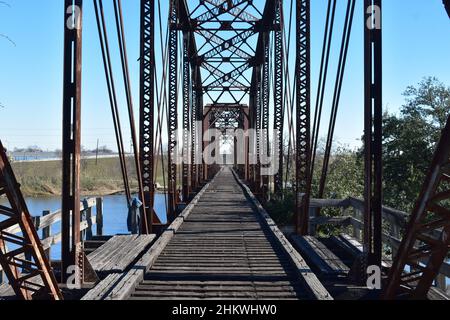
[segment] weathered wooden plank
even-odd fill
[[[96,300],[101,300],[105,299],[105,298],[108,293],[110,288],[114,287],[116,284],[120,282],[123,276],[123,275],[118,273],[114,273],[109,275],[98,284],[84,296],[81,300],[89,300],[87,301]]]
[[[274,230],[270,228],[252,203],[242,191],[242,187],[227,168],[227,172],[221,171],[211,183],[207,185],[182,214],[133,267],[118,279],[108,277],[88,294],[84,299],[94,299],[117,300],[129,298],[138,299],[180,298],[197,299],[235,298],[246,299],[266,299],[318,298],[317,289],[311,290],[311,277],[309,283],[299,274],[310,268],[298,261],[294,261],[288,251],[280,243],[279,236],[273,236]],[[180,281],[225,282],[226,289],[220,290],[224,285],[214,287],[203,284],[190,287],[179,287]],[[244,285],[234,287],[230,284],[240,280]],[[149,281],[160,281],[158,286],[148,285]],[[285,282],[288,286],[272,285],[268,284]],[[256,282],[265,284],[260,287],[256,286]]]
[[[133,262],[137,260],[145,250],[147,250],[156,237],[156,235],[142,235],[130,242],[130,245],[123,249],[121,253],[114,256],[114,259],[111,259],[111,262],[102,270],[108,270],[112,272],[120,271],[121,272],[125,271],[128,266]]]
[[[201,197],[208,188],[210,184],[208,182],[204,187],[171,225],[152,246],[144,256],[135,264],[131,270],[121,276],[120,279],[108,277],[98,285],[87,293],[83,298],[83,300],[124,300],[129,297],[134,289],[143,279],[145,274],[151,267],[159,255],[181,226],[184,220],[187,219],[190,214]]]
[[[236,179],[248,197],[253,203],[257,211],[261,216],[266,225],[271,231],[283,249],[290,258],[297,268],[298,274],[314,298],[321,300],[333,300],[332,296],[325,288],[301,256],[292,246],[263,207],[245,184],[244,185],[233,171]]]
[[[95,263],[95,260],[101,260],[103,256],[107,255],[111,250],[118,250],[120,247],[122,241],[122,237],[125,237],[123,236],[114,236],[106,242],[99,248],[87,256],[90,259],[91,263]]]
[[[100,251],[100,255],[96,256],[93,260],[93,265],[94,269],[98,269],[99,272],[108,270],[110,265],[120,259],[131,249],[134,243],[138,236],[136,235],[123,235],[121,236],[117,236],[117,241],[114,241],[115,236],[110,241],[114,244],[108,247],[101,247],[95,251]],[[108,243],[104,244],[107,245]]]
[[[356,258],[358,256],[362,253],[363,253],[363,246],[358,240],[354,238],[349,235],[343,233],[337,237],[331,237],[332,240],[337,246],[346,251],[350,254]],[[382,261],[382,266],[385,268],[389,268],[390,266],[388,262],[386,261]]]
[[[110,273],[122,273],[135,262],[150,245],[154,240],[156,236],[154,235],[143,235],[139,236],[135,235],[123,235],[121,236],[116,236],[111,239],[102,246],[88,256],[88,258],[94,270],[101,275],[106,275]]]
[[[303,256],[307,256],[311,261],[320,271],[324,275],[345,275],[349,273],[349,268],[335,255],[321,243],[313,237],[307,236],[303,237],[295,235],[292,235],[291,240],[295,246],[300,252]]]

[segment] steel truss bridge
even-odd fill
[[[331,299],[333,295],[315,268],[320,269],[324,254],[340,260],[331,267],[347,273],[346,264],[314,237],[313,221],[319,221],[321,216],[310,216],[311,211],[321,200],[313,199],[312,180],[316,157],[336,9],[336,0],[328,0],[318,92],[312,92],[311,44],[311,0],[293,0],[288,13],[283,0],[169,0],[167,25],[161,24],[161,2],[156,0],[141,0],[139,127],[135,123],[121,0],[113,0],[115,20],[129,118],[135,150],[135,161],[141,206],[134,208],[140,217],[139,234],[157,234],[160,238],[139,258],[146,271],[143,276],[127,269],[123,281],[110,274],[87,295],[92,299],[135,298],[155,298],[154,291],[170,299],[168,284],[192,289],[188,296],[181,288],[177,297],[192,297],[200,291],[203,298],[216,297],[213,293],[229,284],[229,290],[220,297],[236,297],[239,290],[257,290],[244,297],[259,298],[272,291],[274,297]],[[348,0],[344,23],[327,140],[318,196],[323,199],[352,28],[364,27],[364,113],[365,190],[361,210],[361,247],[350,268],[364,278],[367,266],[377,266],[386,271],[381,298],[392,299],[400,296],[423,298],[428,294],[446,259],[450,243],[450,120],[443,132],[423,188],[392,263],[386,268],[383,261],[383,246],[382,115],[382,34],[382,0],[363,0],[363,26],[354,26],[357,0]],[[75,264],[82,271],[78,275],[80,282],[85,282],[95,267],[84,252],[80,229],[80,184],[83,0],[65,0],[64,24],[63,183],[62,210],[62,280],[67,280],[67,269]],[[0,207],[0,213],[9,218],[0,222],[1,263],[17,296],[26,300],[44,296],[56,299],[62,298],[52,271],[39,243],[20,193],[6,156],[0,160],[0,192],[8,197],[12,208]],[[132,205],[129,174],[127,170],[115,80],[113,74],[104,3],[110,1],[94,0],[95,14],[115,131],[128,204]],[[295,230],[292,243],[300,253],[296,252],[277,227],[272,225],[263,207],[269,197],[281,198],[288,187],[295,193]],[[233,167],[207,163],[201,155],[214,140],[205,133],[213,128],[224,134],[233,149]],[[167,225],[161,224],[154,210],[156,168],[162,163],[167,191]],[[263,174],[267,166],[261,159],[269,153],[279,169],[272,177]],[[239,151],[236,138],[227,133],[254,130],[255,135],[245,135]],[[17,239],[6,231],[18,223],[24,235]],[[237,258],[242,250],[267,257],[260,261],[255,257]],[[7,241],[23,247],[8,253],[5,249]],[[167,39],[157,39],[156,31],[167,28]],[[32,265],[24,276],[17,270],[27,263]],[[299,274],[301,268],[309,269],[309,264],[314,264],[311,273]],[[180,150],[184,161],[179,165],[175,159]],[[234,259],[222,257],[225,253],[238,255]],[[185,270],[183,274],[173,274],[173,268]],[[237,162],[239,152],[244,154],[243,163]],[[19,258],[25,252],[32,262]],[[291,174],[295,177],[292,186],[287,182]],[[316,105],[312,105],[313,95],[317,94]],[[266,289],[275,282],[273,291]],[[162,143],[167,139],[167,152]]]

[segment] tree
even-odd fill
[[[406,101],[399,116],[386,114],[384,116],[383,158],[384,162],[385,204],[409,212],[412,208],[418,195],[435,150],[435,146],[441,135],[441,131],[444,127],[450,110],[450,87],[447,87],[436,78],[430,77],[422,80],[417,87],[409,86],[404,93]]]

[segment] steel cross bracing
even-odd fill
[[[259,19],[254,16],[261,15],[252,1],[197,1],[189,2],[191,11],[189,18],[191,22],[190,28],[196,35],[197,43],[199,43],[197,64],[201,67],[203,81],[202,86],[203,92],[212,103],[231,102],[238,104],[244,102],[248,95],[251,83],[247,71],[253,67],[252,62],[255,52],[252,39],[257,33]],[[255,15],[249,13],[249,9],[253,11]]]
[[[38,299],[61,300],[62,296],[48,259],[46,256],[43,248],[22,194],[18,183],[11,168],[6,151],[0,141],[0,196],[6,196],[9,206],[4,205],[0,206],[0,263],[3,270],[6,274],[10,285],[19,299],[28,300]]]
[[[450,250],[450,117],[448,117],[447,124],[443,131],[441,139],[437,146],[433,160],[418,200],[413,211],[400,247],[389,274],[384,293],[384,299],[394,299],[399,295],[404,294],[409,298],[424,300]]]
[[[182,129],[190,129],[191,134],[183,133],[183,144],[182,189],[184,199],[189,199],[190,194],[205,176],[205,167],[199,163],[203,137],[199,122],[207,120],[204,115],[203,106],[204,102],[214,105],[224,104],[247,105],[252,98],[251,114],[255,115],[252,125],[256,128],[265,129],[266,133],[263,144],[269,150],[269,119],[272,115],[275,129],[280,131],[275,137],[276,143],[275,150],[282,150],[284,74],[283,62],[284,52],[282,26],[282,6],[280,0],[271,0],[258,4],[254,1],[244,0],[229,1],[219,0],[196,1],[172,0],[170,4],[169,25],[168,72],[168,107],[169,167],[168,171],[169,207],[169,221],[175,217],[178,202],[177,167],[175,163],[175,153],[180,146],[176,143],[176,132],[179,127],[179,109],[178,88],[182,87]],[[280,192],[282,184],[281,172],[276,179],[276,191]],[[273,51],[274,61],[270,61],[271,56],[270,37],[273,32]],[[251,175],[255,181],[262,181],[258,173]],[[270,109],[271,92],[273,92],[273,113]],[[227,119],[218,119],[218,123],[226,125]],[[247,154],[246,175],[250,172]],[[178,75],[180,71],[182,85],[178,86]],[[214,115],[220,117],[227,117],[227,112]],[[273,76],[274,90],[270,90],[271,78]],[[269,183],[266,176],[264,184],[267,191]],[[280,151],[279,161],[281,169],[283,159]],[[260,166],[256,164],[254,172],[260,172]],[[252,88],[256,88],[252,93],[253,97],[248,97]],[[182,64],[178,60],[179,55],[183,57]],[[143,121],[152,119],[147,115]],[[179,42],[181,34],[183,41]],[[151,161],[145,161],[148,166]],[[244,119],[242,113],[239,118]]]

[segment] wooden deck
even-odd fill
[[[85,296],[84,300],[109,299],[153,300],[160,299],[316,299],[333,299],[322,285],[299,254],[295,251],[248,189],[236,178],[230,169],[224,168],[211,183],[206,186],[182,214],[130,271],[120,276],[111,274]]]
[[[101,278],[103,278],[112,273],[124,273],[131,265],[137,261],[144,251],[148,249],[156,236],[154,235],[121,235],[119,236],[114,236],[103,245],[93,252],[88,255],[88,259],[97,275]]]

